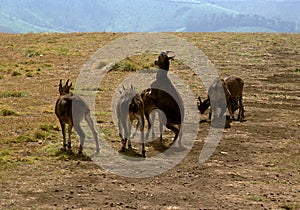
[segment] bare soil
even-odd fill
[[[58,96],[58,84],[60,79],[75,81],[84,63],[103,45],[126,34],[98,33],[76,33],[72,34],[0,34],[0,190],[0,209],[300,209],[300,141],[300,34],[232,33],[179,33],[174,35],[182,37],[194,44],[206,54],[222,77],[232,74],[238,75],[245,80],[244,99],[246,122],[232,122],[230,128],[225,129],[221,142],[209,160],[202,164],[197,161],[209,128],[208,113],[199,116],[199,128],[198,137],[191,151],[184,160],[170,170],[154,177],[139,179],[122,177],[108,172],[100,167],[87,156],[76,154],[78,147],[78,135],[73,135],[73,152],[61,152],[62,136],[54,111],[55,102]],[[121,66],[107,75],[99,88],[96,117],[97,126],[101,133],[117,151],[121,148],[120,140],[111,116],[111,98],[117,86],[130,72],[124,70]],[[171,63],[170,71],[178,75],[189,84],[195,95],[195,104],[197,96],[206,97],[206,91],[190,70],[176,60]],[[147,59],[137,56],[126,61],[138,67],[153,66],[153,62],[157,55],[149,55]],[[147,157],[159,153],[155,146],[147,144]],[[166,131],[163,138],[167,141],[174,136],[170,131]],[[135,144],[136,153],[140,153],[140,146]]]

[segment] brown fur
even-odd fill
[[[163,122],[163,113],[159,110],[158,110],[154,100],[151,95],[151,89],[145,89],[140,93],[142,100],[143,98],[144,106],[144,111],[145,115],[148,125],[148,130],[146,135],[146,139],[148,139],[151,130],[152,136],[153,139],[155,136],[153,125],[154,125],[156,111],[158,113],[159,121],[160,140],[162,141],[163,125],[167,124],[165,123],[167,122]]]
[[[225,82],[224,87],[226,87],[229,93],[226,97],[228,108],[228,110],[233,120],[235,120],[234,113],[238,108],[239,110],[239,112],[237,120],[238,120],[242,121],[244,118],[244,108],[242,99],[243,95],[243,92],[244,82],[240,77],[233,75],[232,75],[225,78],[224,81]]]
[[[63,141],[63,145],[62,149],[65,150],[67,146],[71,150],[71,134],[73,126],[80,137],[80,145],[79,152],[81,155],[83,148],[85,139],[85,135],[80,125],[83,118],[86,120],[89,126],[92,131],[96,144],[96,152],[99,152],[99,146],[97,133],[95,130],[93,121],[90,115],[90,110],[87,104],[84,99],[77,95],[72,94],[70,91],[72,84],[68,85],[69,79],[63,87],[62,80],[60,80],[59,88],[60,96],[57,100],[55,107],[55,113],[59,120],[62,129]],[[68,145],[66,142],[66,131],[65,133],[66,124],[68,124]]]
[[[143,100],[145,105],[145,115],[149,125],[147,137],[151,129],[150,116],[151,111],[158,109],[162,111],[165,115],[166,119],[166,124],[165,122],[167,128],[172,130],[175,134],[173,142],[174,143],[178,137],[179,145],[181,142],[181,135],[182,137],[181,127],[184,117],[184,109],[183,102],[179,94],[172,83],[169,79],[167,75],[169,68],[169,61],[175,57],[168,57],[168,52],[163,52],[158,56],[158,60],[154,63],[160,67],[157,73],[156,78],[151,84],[151,88],[144,90]]]
[[[244,118],[244,108],[242,100],[243,95],[243,91],[244,81],[239,77],[234,75],[230,75],[224,79],[216,79],[210,87],[208,91],[208,98],[202,102],[200,96],[198,99],[200,104],[198,107],[200,112],[203,113],[208,109],[208,107],[212,105],[210,101],[213,101],[215,105],[211,108],[209,116],[211,119],[212,112],[217,113],[217,107],[221,108],[221,111],[217,117],[223,116],[226,111],[226,106],[229,113],[233,120],[236,120],[234,116],[234,112],[239,108],[238,120],[242,121]],[[222,90],[224,90],[225,98],[222,97]]]

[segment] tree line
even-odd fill
[[[300,26],[296,23],[292,22],[284,21],[279,18],[267,18],[260,16],[256,15],[234,14],[220,13],[222,14],[218,14],[202,15],[197,17],[193,17],[189,18],[189,22],[187,24],[187,31],[207,32],[218,31],[227,28],[250,27],[266,28],[272,31],[279,32],[283,32],[300,33]]]

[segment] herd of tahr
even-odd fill
[[[116,110],[119,132],[122,142],[121,152],[126,151],[126,145],[131,149],[131,131],[132,123],[137,120],[136,130],[141,131],[140,140],[142,147],[142,156],[146,158],[145,141],[148,137],[151,129],[153,133],[153,123],[155,119],[155,111],[159,115],[160,139],[162,142],[163,125],[175,133],[173,144],[176,140],[180,146],[182,134],[182,126],[184,119],[184,107],[182,99],[180,95],[168,77],[170,62],[175,56],[167,56],[171,51],[161,52],[154,64],[159,67],[156,74],[156,79],[151,83],[149,88],[137,93],[132,85],[127,90],[124,86],[120,92],[121,95],[117,103]],[[71,134],[73,126],[80,137],[79,155],[81,154],[84,147],[85,135],[79,123],[85,118],[93,134],[96,146],[96,153],[100,152],[98,137],[94,124],[90,114],[90,109],[83,97],[70,92],[73,83],[69,84],[69,80],[63,85],[60,79],[59,88],[60,95],[55,106],[55,113],[59,120],[61,126],[63,138],[63,143],[62,150],[71,149]],[[240,77],[232,75],[222,79],[216,78],[208,90],[208,98],[202,101],[200,97],[198,99],[198,109],[202,115],[210,106],[209,117],[212,123],[215,121],[226,118],[225,114],[228,109],[229,119],[242,121],[244,118],[244,110],[242,98],[244,82]],[[148,131],[144,136],[145,118],[148,124]],[[68,143],[66,140],[66,124],[68,124]],[[234,113],[239,108],[237,120],[234,116]]]

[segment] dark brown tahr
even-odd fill
[[[217,113],[217,108],[221,108],[221,112],[215,117],[220,117],[224,115],[226,111],[226,106],[231,118],[235,121],[234,112],[239,108],[239,112],[237,120],[241,121],[245,118],[244,114],[243,97],[243,93],[244,81],[239,77],[234,75],[230,75],[224,79],[217,79],[213,82],[208,91],[209,95],[207,99],[202,102],[200,96],[198,99],[200,104],[198,108],[202,115],[208,108],[210,106],[214,103],[214,107],[212,107],[209,114],[209,118],[211,118],[212,112]],[[225,98],[220,97],[224,90]]]
[[[169,79],[167,74],[169,69],[170,61],[176,56],[169,57],[168,54],[172,51],[167,51],[161,53],[158,58],[154,63],[160,68],[157,73],[156,78],[151,84],[149,89],[143,91],[143,98],[145,109],[145,116],[148,122],[149,126],[148,131],[146,136],[147,138],[151,129],[151,123],[150,114],[153,110],[157,109],[161,111],[165,116],[166,122],[164,123],[168,129],[170,129],[176,134],[173,140],[173,144],[177,139],[180,146],[181,142],[182,131],[181,127],[184,119],[184,107],[182,99],[180,95],[172,83]],[[161,116],[160,119],[164,119]],[[159,123],[162,124],[162,122]]]

